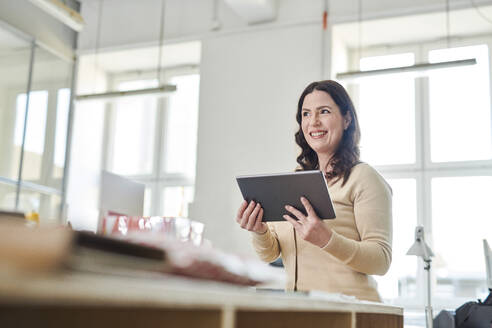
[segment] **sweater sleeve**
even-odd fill
[[[267,223],[268,229],[265,233],[261,234],[253,232],[251,233],[252,237],[252,243],[255,250],[258,255],[262,261],[267,262],[272,262],[277,259],[280,255],[280,249],[277,235],[274,228],[273,224]]]
[[[353,189],[354,208],[355,224],[360,236],[360,241],[353,240],[345,237],[333,231],[332,236],[328,244],[322,248],[356,271],[367,274],[384,275],[388,270],[391,263],[392,251],[391,247],[392,239],[392,194],[391,189],[384,179],[373,169],[367,165],[363,165],[365,166],[358,175]]]

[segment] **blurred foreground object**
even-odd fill
[[[20,212],[10,211],[0,211],[0,221],[2,221],[6,219],[15,220],[21,220],[25,219],[25,217],[24,213]]]
[[[163,249],[167,254],[171,273],[178,275],[201,279],[212,280],[243,285],[255,286],[263,283],[285,285],[285,276],[257,259],[247,259],[210,247],[211,243],[204,239],[203,235],[205,227],[203,223],[186,218],[178,217],[160,217],[156,216],[148,217],[110,215],[102,219],[102,233],[121,239]]]
[[[199,247],[203,241],[204,224],[187,218],[179,217],[165,217],[153,216],[149,217],[116,215],[108,215],[102,219],[102,234],[106,235],[125,236],[130,233],[139,231],[159,234],[167,239],[172,239],[181,242],[190,242]]]
[[[97,235],[90,233],[73,231],[63,227],[39,227],[31,228],[26,226],[23,222],[6,221],[0,223],[0,269],[4,271],[26,271],[33,272],[54,271],[65,268],[87,271],[102,272],[121,269],[153,271],[161,272],[166,270],[167,265],[165,252],[157,248],[134,244],[127,242]]]
[[[150,231],[133,231],[124,235],[116,235],[112,237],[98,235],[87,232],[74,231],[64,227],[28,227],[22,222],[7,220],[0,223],[0,272],[25,272],[29,273],[62,271],[68,270],[134,276],[149,273],[172,274],[200,279],[211,280],[243,285],[252,286],[284,278],[265,264],[257,260],[248,260],[208,247],[200,247],[190,242],[186,242]]]
[[[264,291],[260,292],[250,288],[238,288],[234,286],[205,281],[194,281],[174,276],[151,274],[139,278],[133,277],[101,275],[75,272],[70,274],[28,277],[18,275],[0,280],[0,327],[46,327],[55,328],[76,327],[85,328],[186,327],[228,328],[263,327],[280,327],[287,328],[312,327],[361,328],[365,327],[392,328],[403,328],[403,308],[376,303],[351,300],[337,300],[317,298],[301,293],[281,293]]]
[[[29,222],[35,225],[39,225],[40,222],[39,213],[35,212],[29,212],[25,215],[25,219]]]

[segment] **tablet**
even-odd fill
[[[283,214],[290,214],[291,217],[295,217],[285,209],[285,205],[289,205],[293,206],[305,214],[307,214],[300,200],[301,195],[307,198],[316,212],[319,218],[324,219],[335,219],[335,212],[330,198],[326,181],[321,171],[303,171],[288,173],[261,175],[239,176],[236,179],[244,199],[248,202],[252,200],[260,203],[264,210],[263,221],[285,221]]]

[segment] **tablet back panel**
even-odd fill
[[[260,203],[264,210],[263,221],[284,221],[283,214],[290,214],[285,210],[284,206],[288,204],[293,206],[305,214],[307,214],[299,198],[303,196],[308,199],[318,215],[322,219],[331,219],[335,218],[335,212],[328,191],[326,181],[321,171],[302,171],[300,172],[266,175],[240,176],[236,178],[240,189],[244,199],[249,201],[253,200]]]

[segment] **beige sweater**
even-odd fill
[[[252,233],[254,247],[262,261],[271,262],[281,256],[287,273],[287,290],[318,290],[355,296],[362,300],[381,301],[374,280],[367,275],[385,275],[391,264],[392,216],[391,189],[380,174],[368,164],[361,163],[353,167],[349,178],[342,188],[342,179],[329,185],[329,193],[336,212],[336,219],[323,221],[334,233],[325,248],[320,248],[302,239],[295,231],[289,222],[268,222],[269,229],[265,234]]]

